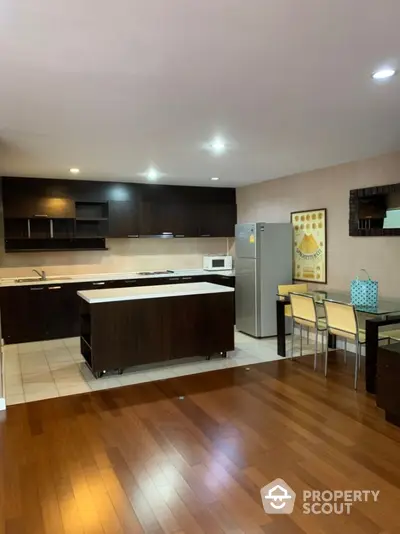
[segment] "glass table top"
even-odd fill
[[[355,308],[357,312],[373,315],[386,315],[400,313],[400,299],[379,299],[377,307],[360,306],[356,304]],[[327,299],[345,303],[347,304],[351,304],[351,296],[349,291],[325,290],[311,290],[307,292],[302,292],[302,294],[307,294],[313,296],[317,304],[323,304],[323,300]],[[283,295],[278,293],[277,297],[284,297],[288,299],[288,295]]]

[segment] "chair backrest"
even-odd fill
[[[293,292],[298,293],[307,293],[308,291],[308,286],[307,282],[302,284],[301,284],[278,285],[278,294],[284,296],[286,296]]]
[[[311,295],[307,295],[298,293],[294,293],[290,293],[290,297],[292,312],[293,319],[299,323],[307,326],[311,326],[315,327],[317,322],[317,316],[316,305],[314,299]]]
[[[358,323],[355,309],[353,305],[330,300],[324,300],[324,304],[327,324],[328,330],[332,333],[340,336],[341,335],[345,337],[358,337]]]

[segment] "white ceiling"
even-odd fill
[[[384,85],[378,85],[369,78],[372,71],[386,62],[400,67],[400,0],[113,0],[2,0],[0,4],[0,174],[70,178],[69,167],[81,168],[79,178],[142,181],[137,175],[154,163],[166,175],[159,182],[210,185],[210,176],[220,176],[212,185],[241,185],[400,149],[400,74]],[[219,133],[231,143],[229,152],[217,158],[201,148],[203,143]]]

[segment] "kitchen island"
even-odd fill
[[[98,378],[105,372],[116,369],[121,373],[125,368],[146,363],[163,362],[170,360],[195,356],[203,356],[209,358],[216,353],[225,353],[234,349],[234,289],[207,282],[180,284],[79,291],[78,295],[81,299],[81,352],[92,372]]]

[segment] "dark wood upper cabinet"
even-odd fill
[[[236,204],[218,204],[212,202],[197,206],[197,218],[199,226],[199,237],[230,237],[234,235],[236,220]]]
[[[144,201],[141,206],[140,217],[140,235],[147,236],[168,236],[181,238],[186,237],[194,237],[198,236],[198,228],[196,216],[195,206],[183,203],[179,204],[173,201],[157,202]]]
[[[133,201],[127,200],[120,201],[118,200],[111,200],[109,203],[109,222],[108,237],[138,237],[140,232],[139,225],[139,204]]]
[[[152,186],[144,192],[141,207],[140,230],[141,235],[171,235],[175,237],[229,237],[234,236],[234,227],[236,223],[236,208],[235,191],[231,189],[222,189],[191,187],[163,186]]]
[[[141,193],[142,186],[139,184],[116,184],[107,184],[107,191],[109,211],[109,224],[108,237],[138,237],[140,233],[140,215]]]
[[[180,237],[193,237],[197,235],[197,226],[195,222],[195,215],[194,208],[196,200],[193,190],[194,188],[187,187],[167,186],[149,186],[143,189],[140,216],[140,235],[158,235]]]
[[[13,197],[11,202],[8,202],[7,196],[4,201],[4,218],[10,218],[75,218],[75,204],[71,199],[52,197],[40,197],[20,195],[17,195]]]
[[[85,241],[85,245],[78,243],[78,239],[113,237],[118,238],[142,236],[187,237],[233,237],[236,220],[236,197],[234,188],[216,188],[72,180],[33,179],[29,178],[3,178],[2,186],[6,237],[6,251],[31,250],[54,250],[78,248],[103,248],[105,243]],[[36,219],[51,220],[48,224],[27,223]],[[34,245],[32,238],[44,240]],[[69,243],[64,243],[62,239],[70,239]]]
[[[3,191],[4,218],[75,218],[75,203],[67,187],[62,183],[64,181],[22,178],[4,178],[2,183]]]

